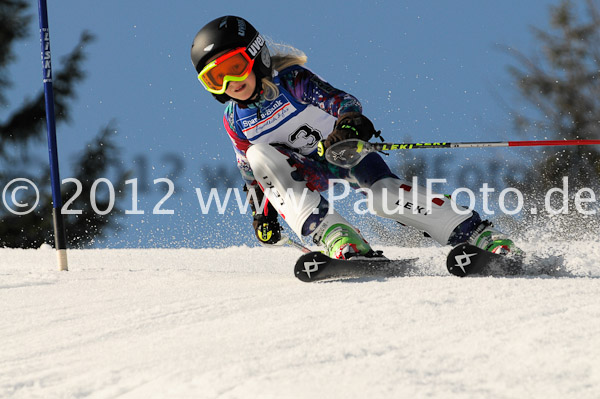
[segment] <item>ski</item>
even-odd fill
[[[362,257],[348,260],[334,259],[320,252],[310,252],[301,256],[296,262],[294,270],[295,277],[304,282],[366,277],[391,277],[406,276],[415,265],[417,258],[401,259],[388,259],[383,257],[367,258]],[[461,277],[473,275],[495,276],[523,274],[523,258],[498,255],[468,244],[460,244],[452,249],[447,257],[446,265],[449,272],[454,275]]]
[[[523,265],[522,258],[517,256],[513,257],[496,254],[490,252],[468,244],[460,244],[452,249],[448,255],[446,265],[449,272],[454,275],[461,277],[472,275],[517,275],[523,272]]]
[[[304,282],[310,282],[334,279],[369,277],[392,277],[406,275],[408,270],[415,264],[416,258],[395,260],[382,257],[367,258],[361,257],[348,260],[334,259],[320,252],[311,252],[301,256],[295,264],[294,273],[297,278]]]

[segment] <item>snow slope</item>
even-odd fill
[[[420,256],[420,268],[416,276],[386,279],[365,279],[307,284],[294,279],[292,269],[298,251],[288,248],[271,249],[238,247],[225,249],[135,250],[72,250],[69,254],[71,272],[56,272],[53,250],[0,249],[0,398],[496,398],[600,398],[600,245],[592,241],[566,244],[564,265],[553,277],[533,272],[527,277],[482,277],[462,279],[447,275],[444,266],[446,248],[386,248],[387,256]]]

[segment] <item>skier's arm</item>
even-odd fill
[[[246,157],[246,151],[251,145],[248,139],[241,134],[238,134],[235,127],[233,109],[230,104],[226,109],[223,119],[223,123],[226,131],[231,141],[236,157],[237,166],[244,180],[249,187],[256,184],[252,170]]]
[[[281,84],[297,99],[302,102],[311,104],[338,118],[333,130],[320,145],[323,151],[333,144],[337,142],[352,138],[368,141],[374,136],[379,136],[372,123],[366,116],[362,115],[362,107],[359,101],[353,96],[332,86],[327,82],[305,68],[299,67],[294,67],[283,71],[280,77]]]
[[[253,217],[253,229],[258,240],[264,244],[277,244],[281,239],[281,227],[278,221],[278,213],[270,203],[264,198],[264,194],[255,179],[253,173],[246,156],[246,151],[250,146],[250,142],[243,136],[237,133],[233,121],[233,108],[227,107],[224,117],[224,126],[232,142],[236,156],[237,166],[240,171],[245,182],[244,186],[244,190],[247,194]]]
[[[316,106],[333,116],[336,117],[345,113],[354,112],[362,113],[362,107],[359,101],[352,95],[334,87],[309,70],[302,67],[294,67],[283,70],[280,74],[280,79],[281,85],[293,95],[298,101]]]

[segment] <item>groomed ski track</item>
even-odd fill
[[[445,269],[445,248],[383,248],[389,257],[419,257],[420,268],[413,276],[385,279],[364,279],[305,284],[293,278],[293,266],[299,252],[290,248],[273,249],[238,247],[222,249],[70,250],[70,272],[56,272],[54,250],[0,249],[0,398],[437,398],[598,398],[600,394],[600,244],[595,242],[557,243],[564,249],[565,265],[551,276],[537,273],[519,277],[479,277],[462,279],[448,275]]]

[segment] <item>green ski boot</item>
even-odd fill
[[[321,241],[326,247],[325,253],[331,258],[344,259],[349,259],[354,256],[359,255],[367,255],[373,251],[369,245],[355,229],[348,225],[339,223],[330,227],[325,233]]]
[[[492,223],[488,221],[484,221],[476,228],[468,242],[477,247],[493,253],[501,255],[522,256],[523,253],[507,235],[494,228]]]
[[[376,256],[381,256],[380,252],[374,252],[358,231],[344,218],[339,213],[335,212],[327,215],[316,229],[312,235],[313,243],[325,246],[324,253],[332,258],[339,259],[349,259],[355,256],[365,256],[369,257]]]

